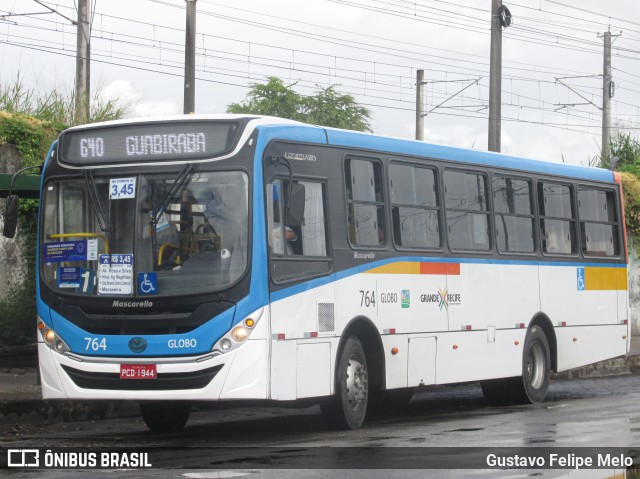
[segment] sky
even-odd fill
[[[304,96],[331,85],[371,110],[373,133],[409,139],[415,138],[416,69],[425,69],[426,95],[425,142],[487,150],[491,0],[268,0],[197,0],[196,41],[196,113],[224,113],[228,104],[244,100],[251,83],[265,82],[268,76],[277,76]],[[603,56],[603,33],[609,29],[613,36],[612,62],[615,91],[612,101],[612,127],[640,139],[640,3],[636,0],[519,0],[515,3],[504,1],[513,16],[512,25],[502,31],[502,153],[557,162],[587,165],[600,153]],[[182,113],[186,1],[180,0],[92,0],[91,89],[130,105],[130,118]],[[0,0],[0,84],[9,86],[19,75],[24,81],[44,91],[54,88],[72,90],[75,76],[76,27],[69,21],[76,18],[75,0]]]

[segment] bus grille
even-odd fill
[[[178,390],[193,389],[201,389],[207,386],[224,365],[218,365],[214,367],[199,371],[180,373],[157,373],[157,379],[153,380],[120,379],[119,373],[103,373],[82,371],[65,365],[61,365],[64,370],[78,387],[85,389],[92,389],[134,391]]]
[[[335,329],[335,324],[334,303],[330,302],[318,302],[318,332],[333,332]]]

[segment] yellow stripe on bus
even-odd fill
[[[366,273],[377,274],[420,274],[420,262],[394,262],[368,270]]]
[[[628,290],[627,277],[627,272],[626,268],[592,267],[585,267],[585,290]]]

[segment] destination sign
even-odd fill
[[[186,159],[201,159],[219,156],[229,151],[233,145],[240,126],[235,122],[195,121],[185,121],[184,122],[133,124],[64,131],[61,136],[61,162],[75,165],[98,164],[145,161],[166,161]]]

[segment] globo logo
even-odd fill
[[[170,339],[168,342],[168,347],[171,349],[196,348],[197,344],[197,339],[192,339],[186,338],[188,339]]]

